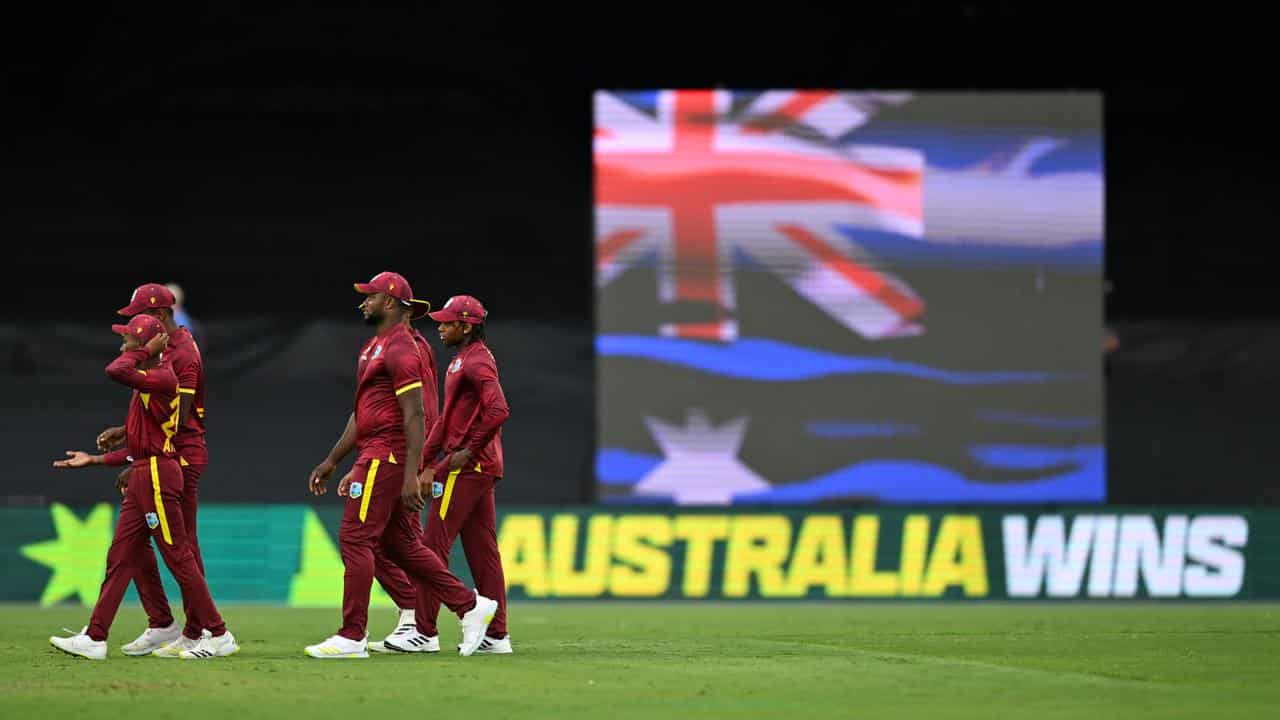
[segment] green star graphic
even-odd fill
[[[96,602],[105,573],[106,556],[113,537],[113,510],[111,505],[103,503],[94,507],[83,522],[65,505],[54,503],[50,508],[57,538],[23,546],[20,552],[26,557],[52,569],[53,573],[40,598],[40,606],[48,606],[77,595],[84,604],[91,605]]]

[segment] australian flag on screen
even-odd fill
[[[798,91],[678,91],[596,93],[594,134],[597,311],[598,489],[605,502],[669,504],[954,503],[1098,502],[1105,499],[1101,374],[1102,153],[1100,97],[1092,94],[935,94]]]

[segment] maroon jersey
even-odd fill
[[[158,366],[145,370],[139,369],[139,364],[149,359],[150,355],[145,349],[135,349],[123,353],[106,368],[107,375],[113,380],[134,389],[126,420],[126,447],[105,456],[105,465],[123,465],[131,458],[135,463],[150,457],[174,457],[176,452],[172,441],[178,426],[178,379],[167,360],[162,360]]]
[[[420,353],[421,367],[423,382],[424,430],[429,433],[439,415],[439,395],[436,365],[434,350],[428,341],[415,329],[411,329],[411,333]]]
[[[406,455],[406,442],[403,426],[403,417],[397,396],[412,389],[424,387],[423,358],[412,330],[404,325],[396,325],[383,334],[375,336],[363,346],[358,360],[355,411],[359,459],[378,458],[397,462]]]
[[[425,450],[427,457],[432,458],[442,450],[450,452],[468,448],[477,464],[472,470],[501,478],[504,472],[500,425],[509,417],[509,409],[499,382],[495,358],[483,342],[475,341],[465,346],[450,364],[446,373],[443,411],[433,426]]]
[[[180,457],[192,465],[204,465],[208,463],[208,453],[205,438],[205,391],[204,372],[200,350],[188,329],[181,326],[172,336],[163,356],[171,365],[178,379],[179,393],[192,395],[193,399],[189,412],[184,422],[179,427],[173,442]]]

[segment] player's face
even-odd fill
[[[385,316],[388,296],[383,293],[375,293],[367,296],[361,306],[363,314],[364,320],[368,325],[378,325]]]
[[[439,323],[438,329],[440,340],[447,346],[456,346],[463,342],[468,331],[467,324],[461,321],[452,321]]]

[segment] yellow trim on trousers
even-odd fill
[[[365,484],[362,490],[362,495],[360,508],[358,516],[360,521],[365,522],[370,501],[372,496],[378,468],[381,460],[374,458],[371,463],[366,475]]]
[[[157,456],[150,456],[150,470],[154,496],[154,503],[163,538],[166,543],[172,545],[173,543],[161,494],[161,488],[157,460]]]

